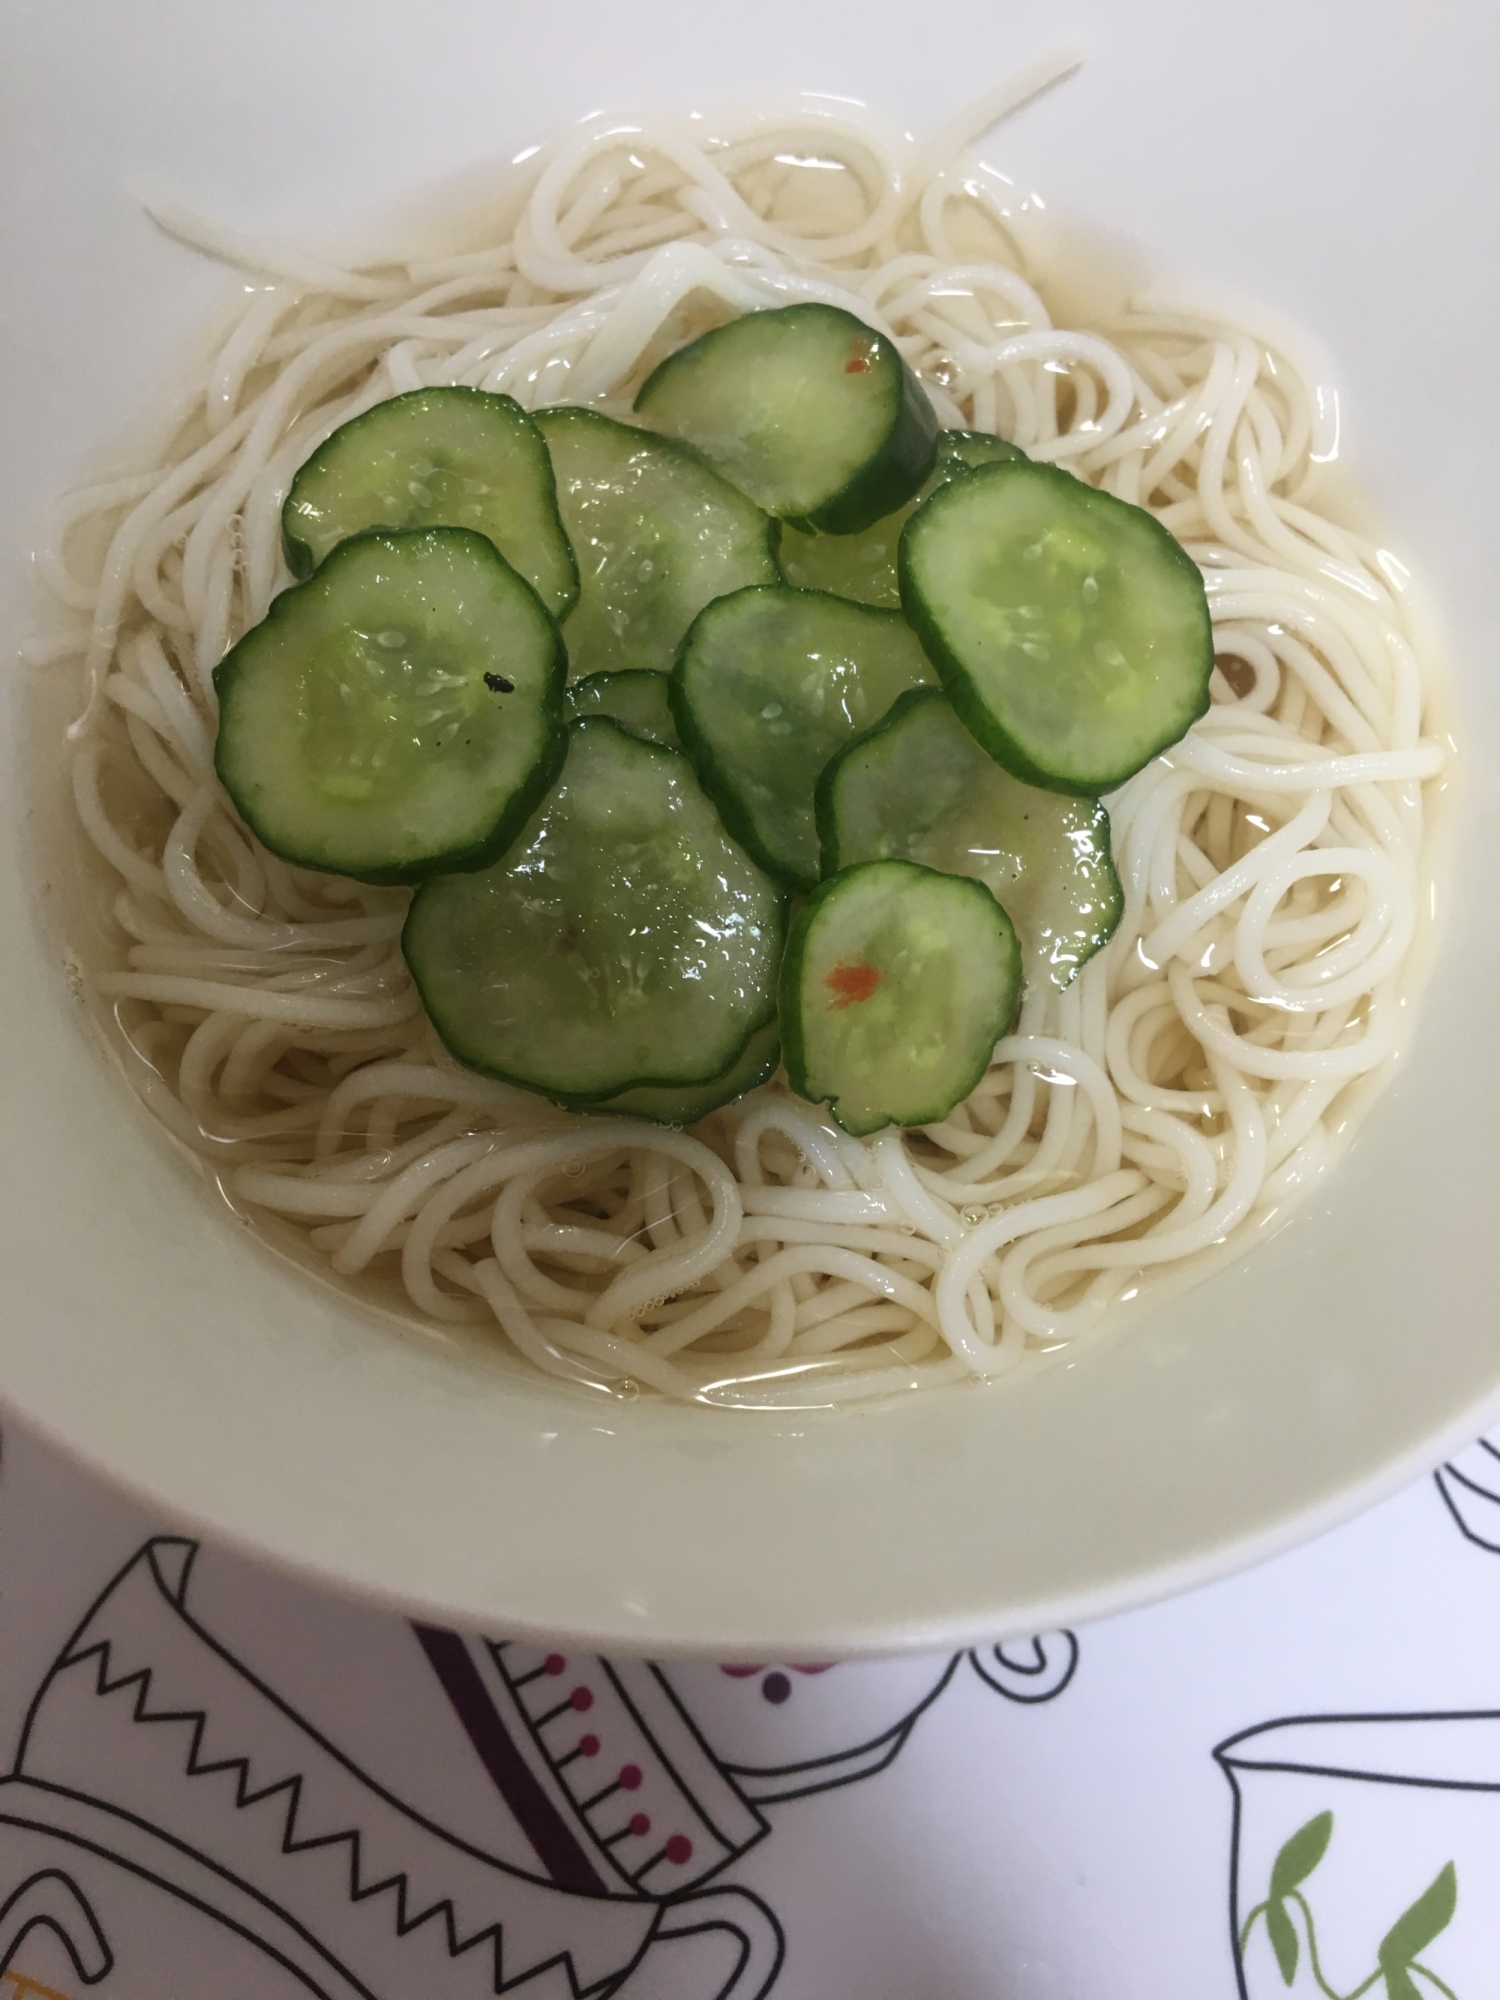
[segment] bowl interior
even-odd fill
[[[1309,326],[1339,357],[1352,450],[1399,547],[1429,575],[1455,658],[1461,754],[1435,967],[1410,1052],[1340,1165],[1280,1232],[1200,1285],[1024,1385],[917,1398],[865,1412],[751,1416],[591,1398],[361,1313],[266,1251],[156,1135],[92,1048],[58,943],[69,886],[46,742],[58,704],[44,677],[7,669],[0,962],[5,1044],[0,1391],[12,1411],[101,1471],[203,1530],[328,1582],[447,1619],[637,1650],[787,1658],[946,1644],[1064,1623],[1207,1577],[1315,1530],[1413,1472],[1485,1421],[1500,1392],[1487,1136],[1500,1120],[1500,1059],[1488,1020],[1497,983],[1496,690],[1485,657],[1500,389],[1476,366],[1500,317],[1500,212],[1478,83],[1498,33],[1476,9],[1356,35],[1352,8],[1308,18],[1280,0],[1248,16],[1158,0],[1077,10],[1093,51],[1084,73],[992,140],[987,155],[1018,179],[1152,245],[1167,266],[1259,299]],[[223,292],[224,278],[152,233],[135,200],[161,183],[230,223],[324,238],[476,157],[506,155],[599,103],[719,107],[728,35],[688,34],[686,8],[574,5],[541,29],[464,0],[364,11],[264,4],[253,21],[145,0],[118,20],[67,7],[11,15],[0,79],[0,351],[10,389],[1,419],[0,634],[8,661],[29,615],[25,558],[40,506],[160,379],[175,345]],[[943,0],[944,35],[848,51],[845,10],[820,0],[772,12],[733,68],[749,96],[823,87],[920,127],[1039,50],[1035,33],[964,0]],[[1398,90],[1406,156],[1428,161],[1421,190],[1377,137]],[[1143,144],[1143,106],[1171,133]]]

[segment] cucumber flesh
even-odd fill
[[[983,881],[1010,915],[1021,941],[1026,978],[1066,988],[1079,967],[1112,936],[1123,910],[1123,895],[1112,857],[1108,814],[1100,802],[1042,790],[1014,779],[979,748],[940,689],[918,689],[902,697],[880,723],[832,761],[820,782],[817,803],[825,876],[873,859],[902,859]]]
[[[681,746],[668,697],[669,681],[666,675],[648,668],[596,673],[569,685],[564,695],[570,719],[602,714],[611,718],[632,735],[678,750]]]
[[[537,423],[551,454],[561,514],[582,575],[578,601],[567,618],[564,634],[573,678],[626,668],[669,671],[682,636],[706,602],[750,584],[776,581],[775,525],[759,508],[690,452],[648,432],[578,407],[538,412]]]
[[[774,1072],[780,1059],[780,1024],[774,1019],[753,1033],[742,1052],[721,1076],[704,1084],[671,1086],[641,1086],[607,1099],[591,1101],[587,1109],[602,1114],[643,1117],[672,1126],[690,1126],[767,1080]]]
[[[1022,462],[982,467],[940,489],[911,516],[898,552],[903,606],[963,722],[990,755],[1024,782],[1086,796],[1117,787],[1183,734],[1207,710],[1213,636],[1201,573],[1175,539],[1144,510],[1094,489],[1056,467]]]
[[[857,533],[912,498],[931,468],[937,426],[933,408],[892,341],[842,309],[821,302],[753,312],[704,335],[657,366],[636,397],[635,411],[652,428],[687,442],[768,513],[826,533]]]
[[[852,867],[817,887],[792,925],[781,981],[781,1013],[786,1065],[793,1090],[814,1102],[826,1101],[843,1128],[858,1137],[889,1125],[910,1126],[938,1121],[977,1086],[1014,1014],[1021,982],[1021,953],[1011,921],[984,884],[901,861],[883,859]]]
[[[584,1103],[642,1086],[678,1086],[718,1079],[773,1015],[784,918],[783,894],[725,834],[684,757],[631,736],[601,715],[571,725],[565,766],[553,790],[502,861],[483,872],[437,877],[417,891],[402,936],[406,960],[434,1026],[454,1056],[470,1067],[561,1100]]]
[[[776,587],[749,588],[709,605],[690,630],[673,673],[670,698],[683,743],[730,831],[768,870],[795,888],[808,889],[818,880],[820,856],[815,813],[816,782],[830,757],[881,717],[900,693],[934,677],[912,632],[898,614],[864,607],[829,594]]]
[[[298,865],[375,882],[409,882],[432,872],[480,866],[506,847],[552,783],[565,749],[561,710],[564,656],[555,625],[534,592],[482,535],[464,528],[357,535],[338,546],[309,580],[282,593],[214,670],[221,715],[215,757],[217,772],[247,825],[272,852]]]
[[[1024,458],[1020,448],[988,433],[953,430],[939,431],[933,466],[916,497],[857,535],[810,534],[784,523],[777,557],[783,577],[791,586],[828,591],[881,608],[900,609],[897,551],[902,528],[918,504],[941,486],[980,464]]]
[[[464,387],[443,387],[412,391],[377,405],[339,428],[306,461],[293,481],[282,515],[285,551],[294,575],[305,577],[342,541],[359,532],[441,526],[466,527],[486,535],[535,590],[554,617],[563,617],[578,595],[577,569],[560,520],[550,459],[536,425],[511,397]]]

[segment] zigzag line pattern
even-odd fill
[[[111,1642],[106,1638],[60,1661],[58,1671],[97,1660],[96,1691],[102,1697],[136,1686],[132,1721],[145,1724],[190,1725],[192,1733],[183,1774],[190,1778],[212,1776],[227,1772],[235,1774],[234,1808],[244,1810],[285,1794],[286,1812],[281,1831],[281,1853],[288,1857],[341,1846],[348,1849],[350,1902],[356,1906],[394,1891],[394,1929],[398,1940],[436,1919],[441,1920],[448,1956],[455,1960],[490,1941],[493,1955],[492,1992],[501,1994],[557,1964],[564,1968],[574,2000],[586,2000],[586,1993],[600,1993],[618,1982],[618,1972],[588,1990],[579,1986],[570,1953],[565,1948],[555,1958],[529,1968],[509,1982],[503,1978],[503,1921],[493,1922],[467,1939],[460,1939],[452,1901],[446,1896],[412,1915],[408,1908],[409,1880],[404,1870],[369,1883],[361,1880],[362,1835],[357,1828],[300,1838],[296,1830],[305,1778],[299,1773],[254,1791],[250,1787],[250,1758],[241,1755],[207,1762],[200,1755],[208,1720],[206,1710],[149,1709],[147,1705],[154,1670],[148,1667],[109,1678]]]

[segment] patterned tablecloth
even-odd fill
[[[1353,1525],[1238,1579],[1089,1629],[951,1656],[830,1667],[790,1661],[676,1665],[585,1657],[420,1626],[316,1593],[171,1533],[12,1429],[0,1457],[0,1735],[0,2000],[306,2000],[464,2000],[513,1991],[530,2000],[612,1994],[639,2000],[1211,2000],[1280,1994],[1474,2000],[1500,1986],[1500,1446],[1487,1441]]]

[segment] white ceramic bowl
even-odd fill
[[[1357,1],[1095,0],[1049,22],[987,0],[846,6],[845,0],[772,0],[710,16],[687,0],[558,0],[545,11],[483,0],[255,0],[235,9],[153,0],[122,8],[55,0],[0,19],[0,620],[7,679],[0,972],[3,1013],[0,1390],[10,1411],[174,1516],[315,1578],[454,1621],[639,1650],[782,1658],[931,1646],[1070,1622],[1210,1577],[1317,1530],[1433,1461],[1500,1409],[1494,1149],[1500,1080],[1495,677],[1490,657],[1500,434],[1500,178],[1492,170],[1497,17],[1479,3],[1374,15]],[[600,105],[711,106],[814,88],[861,99],[918,128],[1043,50],[1059,27],[1092,50],[1083,75],[1018,118],[988,149],[995,163],[1073,209],[1145,241],[1172,267],[1265,301],[1308,326],[1339,357],[1353,457],[1443,606],[1459,679],[1465,786],[1455,871],[1440,893],[1443,943],[1413,1053],[1343,1163],[1281,1235],[1117,1339],[1022,1387],[936,1396],[861,1414],[741,1416],[639,1403],[607,1413],[515,1370],[481,1365],[367,1319],[264,1252],[175,1160],[92,1054],[62,974],[11,661],[24,619],[25,556],[38,508],[145,395],[225,281],[144,223],[135,196],[149,181],[239,226],[326,236],[475,158],[504,155]]]

